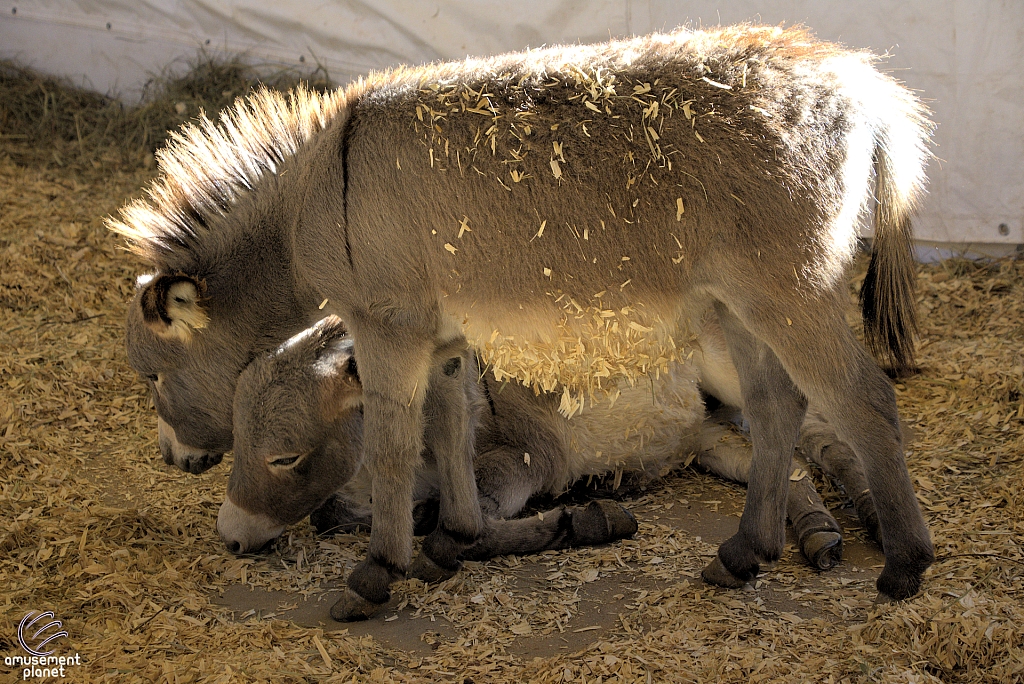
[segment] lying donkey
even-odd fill
[[[557,411],[557,397],[536,394],[518,384],[502,385],[475,367],[466,368],[467,387],[479,419],[476,429],[478,491],[486,525],[482,536],[460,556],[476,561],[507,553],[523,554],[584,544],[604,543],[634,534],[635,519],[614,502],[594,502],[583,510],[563,507],[521,520],[496,520],[515,517],[534,494],[559,494],[582,475],[635,474],[648,480],[681,465],[688,456],[713,473],[745,482],[750,463],[750,451],[721,442],[722,427],[704,423],[704,409],[696,390],[697,368],[686,362],[662,375],[652,386],[625,390],[612,411],[591,411],[569,421]],[[289,340],[272,353],[255,359],[240,377],[234,402],[235,456],[225,501],[218,516],[218,531],[232,553],[254,552],[308,514],[318,530],[370,528],[369,486],[362,462],[362,393],[349,339],[339,318],[331,316]],[[787,509],[803,554],[819,569],[829,569],[841,559],[841,530],[820,500],[809,477],[791,483]],[[419,470],[418,500],[437,496],[436,471],[428,466]],[[429,506],[420,507],[417,526],[423,534],[431,530]],[[656,431],[629,432],[638,422],[653,426]]]
[[[436,457],[440,479],[439,525],[425,540],[413,573],[452,572],[483,529],[473,471],[474,429],[462,382],[443,371],[452,362],[467,368],[472,345],[498,380],[513,379],[538,390],[559,393],[564,415],[595,409],[623,384],[644,382],[682,357],[706,310],[717,312],[737,366],[754,448],[746,504],[738,533],[722,544],[706,576],[729,586],[750,579],[783,549],[788,468],[808,399],[864,462],[887,559],[876,585],[883,594],[900,599],[914,594],[935,554],[905,466],[894,390],[846,325],[846,275],[861,218],[874,216],[874,254],[861,294],[868,340],[900,370],[912,366],[914,311],[910,216],[922,188],[929,124],[915,96],[871,66],[873,57],[814,40],[802,30],[740,26],[564,47],[383,72],[330,95],[256,93],[216,123],[187,126],[159,155],[161,176],[110,225],[157,272],[129,308],[128,341],[131,364],[154,381],[159,413],[180,441],[198,448],[183,426],[224,421],[238,374],[297,318],[306,319],[291,334],[328,312],[350,324],[363,388],[364,444],[374,492],[370,555],[351,573],[339,613],[360,618],[387,602],[390,583],[411,569],[414,470],[425,448]],[[437,429],[424,433],[425,411]]]

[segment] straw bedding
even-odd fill
[[[394,604],[377,620],[406,620],[424,630],[422,649],[401,649],[375,637],[372,623],[361,632],[336,624],[313,630],[283,619],[289,607],[239,614],[213,602],[223,588],[242,585],[315,597],[336,583],[366,551],[365,535],[317,539],[306,524],[298,525],[268,555],[238,558],[226,553],[213,528],[230,461],[205,476],[191,477],[162,464],[156,444],[155,418],[145,389],[125,362],[121,326],[139,266],[102,227],[102,220],[149,179],[143,146],[137,155],[94,155],[97,164],[60,165],[7,119],[0,143],[0,521],[0,653],[17,655],[16,626],[28,610],[53,610],[70,634],[59,652],[80,653],[82,664],[69,672],[69,681],[154,682],[475,681],[1024,682],[1024,341],[1024,261],[954,262],[920,267],[921,373],[896,385],[902,415],[914,431],[907,458],[939,556],[919,596],[898,605],[874,605],[876,568],[844,567],[821,576],[806,568],[793,548],[748,591],[723,591],[701,584],[699,571],[716,547],[671,516],[684,507],[710,508],[739,499],[743,491],[687,473],[669,478],[630,505],[643,514],[637,539],[606,547],[471,564],[453,580],[431,588],[414,581],[397,584]],[[587,592],[601,585],[619,613],[613,624],[594,629],[584,617]],[[571,647],[541,649],[534,658],[528,645],[549,642]],[[20,669],[3,666],[1,676],[20,681]],[[839,506],[840,493],[829,491],[827,501]],[[523,581],[522,569],[530,568],[536,580]]]

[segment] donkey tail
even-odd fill
[[[875,205],[873,216],[874,237],[869,267],[860,292],[860,298],[866,343],[875,357],[889,365],[891,373],[897,377],[916,372],[914,341],[918,328],[916,305],[916,270],[913,251],[911,217],[924,190],[924,167],[928,156],[927,145],[933,126],[923,105],[910,91],[885,75],[877,74],[880,82],[874,94],[883,100],[873,102],[874,133]]]

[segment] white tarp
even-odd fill
[[[1001,253],[1024,241],[1024,0],[719,0],[500,0],[357,0],[326,2],[311,0],[198,0],[15,0],[0,15],[0,58],[13,58],[45,72],[66,76],[99,90],[133,97],[148,77],[175,63],[180,69],[202,49],[217,54],[247,54],[252,60],[308,67],[323,64],[339,84],[367,71],[395,65],[502,52],[560,42],[588,42],[676,27],[749,21],[808,25],[822,38],[891,55],[885,66],[927,99],[939,125],[935,138],[937,157],[929,168],[930,192],[915,228],[920,239],[954,250]]]

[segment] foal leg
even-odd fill
[[[475,375],[471,370],[469,354],[463,340],[458,354],[447,353],[443,362],[433,367],[426,403],[427,427],[424,438],[426,447],[436,456],[440,486],[440,506],[437,528],[424,538],[420,554],[410,569],[410,575],[428,582],[444,580],[454,575],[460,567],[459,557],[462,551],[476,541],[483,527],[473,464],[477,408],[471,400],[475,395]]]
[[[478,491],[482,510],[485,516],[493,518],[510,518],[519,514],[531,496],[543,492],[546,484],[552,480],[557,455],[551,445],[556,441],[552,438],[548,440],[527,440],[516,445],[502,444],[489,449],[479,455],[475,461]]]
[[[372,512],[370,508],[353,501],[341,493],[335,493],[309,515],[310,522],[318,534],[327,535],[364,532],[371,530]]]
[[[480,561],[503,555],[524,555],[549,550],[556,550],[609,543],[634,536],[639,526],[632,513],[614,501],[593,501],[583,507],[562,506],[530,517],[508,520],[486,518],[483,532],[477,542],[463,552],[462,559]]]
[[[724,304],[716,303],[716,310],[739,377],[745,413],[749,421],[753,449],[746,500],[738,532],[720,545],[716,559],[701,573],[705,580],[715,584],[736,587],[754,578],[762,562],[773,562],[779,558],[784,546],[789,466],[806,407],[806,400],[793,383],[772,350],[752,335],[738,318]]]
[[[842,560],[842,530],[822,501],[810,477],[804,477],[796,481],[789,482],[786,509],[787,516],[793,527],[802,553],[813,566],[820,570],[829,570]],[[749,446],[732,444],[722,438],[728,436],[728,431],[717,426],[711,429],[703,429],[701,436],[702,450],[693,462],[699,467],[717,476],[744,484],[749,482],[751,455]],[[789,469],[792,473],[803,464],[794,459]]]
[[[339,492],[334,494],[309,515],[309,519],[317,534],[325,536],[337,534],[356,534],[370,531],[372,527],[372,509],[359,503]],[[438,526],[438,501],[434,499],[423,499],[415,502],[413,510],[414,535],[420,536],[428,534]]]

